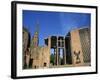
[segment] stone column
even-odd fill
[[[51,48],[51,37],[49,37],[48,40],[48,46],[50,50]]]
[[[58,48],[58,63],[60,66],[60,48]]]
[[[56,53],[56,65],[58,65],[58,36],[57,38],[57,42]]]
[[[56,48],[54,48],[54,65],[56,65]]]
[[[64,55],[64,64],[66,64],[66,53],[65,42],[65,37],[63,41],[64,43],[64,47],[63,51]]]

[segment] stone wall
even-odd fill
[[[28,64],[29,60],[29,56],[30,58],[29,53],[30,41],[30,35],[27,29],[25,28],[23,28],[23,61],[22,65],[23,63],[23,68],[27,68],[29,63]]]
[[[49,67],[50,61],[50,51],[48,47],[46,46],[44,47],[40,47],[32,48],[31,51],[31,58],[33,59],[32,68],[38,68]]]
[[[80,41],[79,32],[78,30],[74,30],[70,32],[71,38],[71,48],[72,60],[72,64],[76,66],[84,64],[83,63],[83,54]]]

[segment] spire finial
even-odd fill
[[[37,33],[38,35],[39,31],[39,21],[37,19],[35,29],[35,33]]]

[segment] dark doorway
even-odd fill
[[[44,67],[48,66],[46,65],[48,64],[44,63]]]

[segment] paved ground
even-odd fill
[[[66,64],[67,65],[60,65],[56,66],[58,65],[50,66],[50,68],[56,68],[69,67],[78,67],[74,65],[70,65]],[[90,63],[86,63],[84,64],[78,66],[90,66]]]

